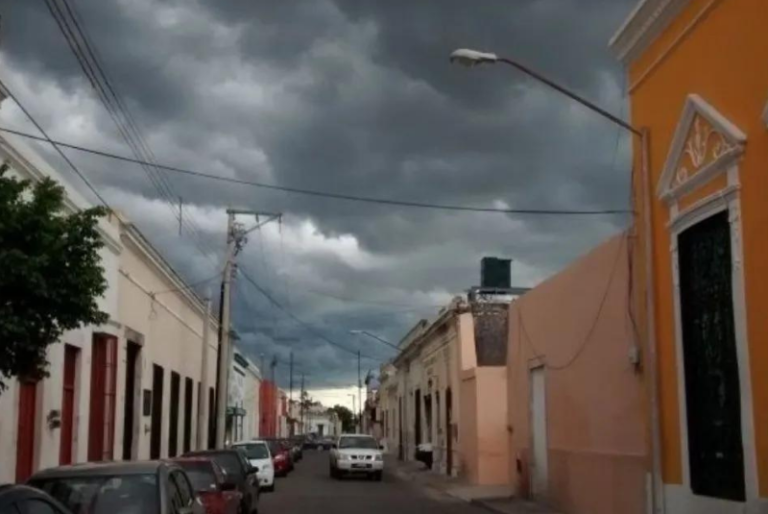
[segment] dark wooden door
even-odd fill
[[[184,416],[183,450],[184,453],[191,451],[192,431],[192,418],[193,396],[193,380],[188,377],[185,380]]]
[[[179,410],[180,382],[180,378],[179,374],[175,372],[171,372],[170,408],[169,421],[168,448],[168,457],[175,457],[178,452],[178,432]]]
[[[211,386],[208,391],[208,448],[211,449],[215,448],[215,421],[216,417],[215,404],[215,389]],[[264,422],[266,422],[266,417],[262,415],[262,430],[261,434],[263,437],[266,433]]]
[[[64,363],[62,393],[61,424],[60,431],[60,450],[59,461],[60,465],[72,464],[73,460],[73,443],[76,388],[76,368],[79,352],[77,347],[70,345],[65,345],[64,350]]]
[[[162,367],[157,365],[153,365],[152,411],[151,416],[150,453],[150,459],[159,459],[161,455],[162,419],[163,390],[164,382],[164,371]]]
[[[16,465],[16,469],[15,478],[17,483],[23,483],[29,478],[34,470],[34,457],[36,418],[36,402],[37,382],[20,381],[19,384],[19,396],[17,430]]]
[[[136,377],[138,366],[138,362],[141,346],[135,343],[128,341],[126,349],[125,397],[123,424],[123,441],[122,456],[123,460],[131,460],[133,457],[133,448],[135,421],[137,416],[136,411]]]
[[[415,392],[414,400],[415,406],[414,410],[415,414],[414,424],[415,438],[415,445],[418,447],[421,443],[421,393],[419,388]]]
[[[691,487],[695,494],[740,501],[745,501],[745,484],[741,418],[740,391],[733,304],[731,245],[728,212],[722,212],[703,221],[684,231],[679,237],[679,269],[688,441]]]
[[[404,437],[403,414],[403,400],[401,396],[398,399],[398,457],[401,461],[405,459],[404,450],[404,442],[403,437]]]
[[[446,391],[446,404],[445,408],[446,414],[445,426],[447,459],[446,458],[447,474],[451,475],[452,471],[453,451],[453,441],[452,418],[452,391],[449,387]]]

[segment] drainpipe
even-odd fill
[[[662,457],[658,378],[658,356],[656,343],[654,302],[655,298],[653,266],[654,245],[651,206],[650,147],[649,129],[641,129],[641,168],[643,176],[644,202],[645,248],[646,300],[648,365],[649,373],[649,390],[651,413],[651,424],[652,470],[651,491],[653,514],[661,514],[665,512],[661,461]]]

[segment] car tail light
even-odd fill
[[[200,498],[205,508],[207,514],[226,514],[226,501],[223,494],[220,492],[214,492],[200,492]]]

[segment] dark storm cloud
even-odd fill
[[[108,72],[144,129],[144,135],[161,161],[223,175],[301,187],[428,202],[520,208],[627,208],[628,141],[615,127],[512,70],[498,66],[468,70],[449,65],[447,55],[458,46],[511,54],[619,114],[623,112],[620,71],[605,46],[634,0],[407,1],[333,0],[286,2],[109,0],[68,0],[76,6]],[[349,328],[368,328],[394,341],[421,317],[436,312],[432,306],[477,283],[480,257],[493,254],[514,257],[513,276],[518,285],[532,285],[625,224],[626,217],[540,218],[425,211],[294,196],[164,174],[176,195],[183,196],[202,240],[174,237],[175,223],[169,208],[156,200],[158,193],[140,168],[78,155],[75,160],[192,282],[215,272],[220,255],[201,256],[197,246],[222,248],[225,206],[234,205],[285,212],[287,251],[276,232],[265,238],[266,250],[260,251],[255,237],[241,257],[242,265],[287,308],[345,347],[382,359],[392,355],[386,347],[348,334]],[[3,17],[2,52],[4,71],[22,85],[21,99],[60,139],[128,153],[104,109],[93,102],[93,93],[42,1],[0,0]],[[234,313],[244,348],[254,359],[275,354],[286,363],[290,350],[317,385],[354,381],[356,358],[298,325],[241,279]],[[307,288],[356,299],[390,302],[390,306],[343,301],[306,292]]]

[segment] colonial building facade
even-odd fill
[[[4,456],[0,471],[0,482],[22,481],[39,469],[64,464],[88,461],[163,458],[206,446],[212,405],[217,349],[216,325],[203,302],[127,219],[114,212],[98,222],[105,245],[100,256],[108,287],[98,306],[110,316],[107,324],[66,333],[48,352],[50,377],[35,383],[12,381],[9,388],[0,395],[0,408],[5,414],[0,421],[0,450]],[[0,140],[0,156],[18,176],[33,180],[51,177],[66,189],[66,209],[72,212],[90,207],[89,203],[32,148],[17,139],[4,136]]]
[[[768,512],[768,375],[764,369],[768,360],[768,335],[763,318],[768,295],[768,246],[765,235],[768,208],[765,201],[768,184],[768,131],[765,108],[768,100],[768,8],[763,0],[642,0],[611,41],[611,47],[627,68],[632,124],[648,132],[648,146],[635,145],[634,205],[638,212],[639,243],[635,257],[643,334],[651,351],[648,363],[651,431],[651,490],[655,512],[725,513]]]

